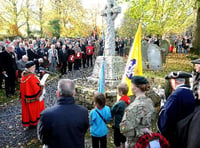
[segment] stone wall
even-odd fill
[[[76,104],[79,104],[84,106],[90,110],[93,108],[94,108],[94,96],[95,94],[98,90],[98,86],[97,82],[92,81],[92,83],[86,79],[79,78],[81,79],[76,79],[74,80],[76,88],[76,93],[75,98]],[[59,78],[55,77],[57,78],[53,78],[49,81],[48,82],[45,88],[46,88],[45,101],[45,106],[48,107],[49,107],[55,104],[57,100],[56,92],[57,88],[57,85]],[[106,87],[105,92],[106,90],[106,105],[110,106],[111,107],[117,100],[117,84],[114,89],[113,85],[112,87]],[[165,79],[163,78],[152,78],[148,77],[148,79],[150,83],[152,88],[155,87],[157,88],[159,84],[163,89],[165,83]],[[62,78],[66,78],[68,77],[64,77]]]
[[[77,104],[80,104],[86,107],[90,110],[90,109],[94,108],[94,96],[98,89],[97,85],[89,83],[87,80],[79,79],[77,80],[75,80],[76,86],[76,94],[75,99]],[[115,89],[106,88],[106,105],[110,106],[111,107],[117,100],[117,90]]]

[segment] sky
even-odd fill
[[[107,2],[107,0],[82,0],[83,7],[87,9],[94,9],[98,11],[96,12],[101,12],[105,6]],[[118,15],[115,21],[115,28],[119,27],[123,19],[124,14],[123,16],[125,10],[127,9],[127,4],[121,4],[118,6],[121,6],[122,12],[119,14]],[[97,19],[97,24],[98,26],[102,26],[102,16],[101,18],[100,14],[98,14]]]

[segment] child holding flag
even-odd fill
[[[128,106],[130,104],[130,100],[128,96],[127,95],[128,91],[128,87],[126,83],[122,83],[120,84],[119,84],[117,88],[118,90],[118,95],[121,97],[120,100],[113,105],[111,111],[113,119],[114,124],[113,129],[114,127],[114,143],[116,147],[116,148],[120,148],[120,145],[122,142],[123,148],[125,148],[126,137],[125,136],[121,134],[120,130],[119,125],[122,120],[126,106]]]

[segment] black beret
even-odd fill
[[[131,81],[133,83],[137,85],[146,84],[150,83],[148,81],[145,77],[141,76],[134,76]]]
[[[196,64],[200,64],[200,59],[195,59],[197,60],[192,60],[191,63]]]
[[[26,68],[29,68],[33,66],[34,65],[36,64],[32,61],[28,61],[26,64]]]
[[[182,71],[173,71],[175,72],[171,72],[164,78],[167,79],[171,79],[184,78],[188,78],[192,77],[192,74]]]

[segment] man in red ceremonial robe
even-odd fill
[[[42,93],[43,88],[44,87],[40,85],[40,81],[34,73],[35,69],[35,65],[33,61],[30,61],[26,63],[26,68],[24,72],[22,73],[22,77],[20,87],[20,92],[22,108],[22,125],[29,128],[36,127],[37,124],[40,118],[40,112],[44,110],[45,106],[44,105],[44,100],[40,101],[40,99],[39,99]]]

